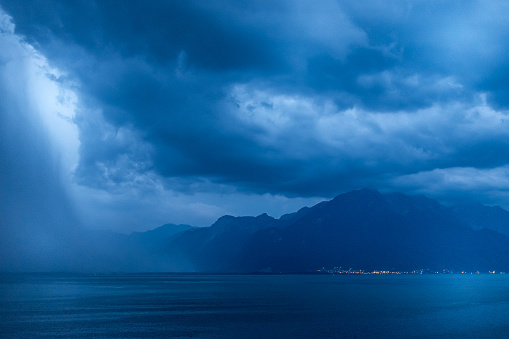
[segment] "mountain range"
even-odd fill
[[[418,269],[466,271],[509,271],[509,212],[499,207],[488,207],[480,205],[446,206],[423,196],[410,196],[399,193],[383,194],[373,190],[363,189],[339,195],[335,198],[281,217],[276,219],[265,214],[254,217],[223,216],[209,227],[197,227],[168,224],[147,232],[124,235],[100,231],[89,233],[84,237],[81,259],[85,270],[132,271],[156,271],[246,273],[265,272],[282,273],[313,272],[324,267],[345,267],[368,270],[377,269],[404,271]]]

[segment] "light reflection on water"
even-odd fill
[[[7,337],[155,337],[369,337],[505,337],[509,331],[509,275],[343,276],[313,275],[178,275],[172,274],[108,275],[24,274],[20,275],[0,275],[0,337]]]

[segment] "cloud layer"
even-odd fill
[[[245,1],[240,4],[233,1],[130,1],[120,5],[116,2],[18,1],[2,0],[2,8],[13,17],[17,32],[46,57],[50,64],[66,74],[58,79],[62,86],[72,89],[78,98],[74,121],[79,131],[79,161],[73,173],[73,182],[80,187],[77,199],[91,201],[84,191],[92,190],[115,196],[133,197],[132,202],[159,198],[210,207],[218,213],[229,209],[217,203],[218,196],[227,194],[249,205],[255,195],[264,207],[287,197],[327,197],[360,187],[428,194],[443,200],[476,199],[509,207],[506,202],[508,157],[509,55],[509,7],[504,1],[471,1],[461,2],[395,1],[390,3],[343,1]]]

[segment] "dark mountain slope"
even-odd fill
[[[465,205],[455,206],[451,208],[457,217],[474,229],[490,229],[502,234],[509,236],[509,212],[498,206],[490,207],[479,204],[472,204],[470,205]]]
[[[433,200],[420,196],[412,197],[397,193],[384,195],[372,190],[360,190],[340,195],[334,199],[283,217],[277,221],[265,215],[254,218],[243,218],[223,217],[210,228],[186,232],[172,242],[171,247],[190,257],[197,270],[206,271],[241,272],[300,272],[313,271],[324,266],[338,266],[371,269],[393,268],[403,270],[422,268],[468,270],[507,270],[509,265],[509,238],[489,230],[474,230],[452,210]]]
[[[168,247],[169,255],[184,258],[192,264],[194,270],[199,271],[230,272],[237,271],[242,264],[239,260],[239,254],[243,252],[246,242],[255,232],[272,226],[276,224],[277,220],[265,214],[256,217],[240,217],[224,216],[218,219],[212,226],[204,228],[198,228],[185,232],[176,238]]]

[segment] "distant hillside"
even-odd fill
[[[507,236],[509,236],[509,212],[498,206],[493,207],[489,207],[478,204],[473,204],[467,205],[456,206],[451,208],[458,218],[474,229],[491,229]]]
[[[107,231],[92,231],[84,232],[79,245],[75,250],[79,258],[71,269],[77,271],[137,272],[164,271],[189,271],[189,263],[175,256],[169,256],[166,247],[178,234],[194,229],[194,227],[187,225],[166,224],[153,230],[142,232],[135,232],[129,235],[115,233]]]
[[[276,219],[264,214],[254,217],[223,216],[209,227],[196,227],[168,224],[147,232],[139,232],[126,235],[103,231],[83,232],[74,249],[69,251],[70,270],[87,271],[102,271],[145,272],[152,271],[244,273],[261,272],[311,272],[324,267],[340,267],[370,270],[379,269],[412,270],[416,269],[482,271],[492,270],[509,272],[509,213],[499,207],[487,207],[482,205],[446,207],[431,199],[421,196],[408,196],[400,193],[384,194],[371,190],[359,190],[340,195],[335,198],[281,217]]]
[[[181,233],[166,244],[167,256],[183,258],[197,271],[220,272],[308,272],[323,267],[341,266],[368,269],[393,269],[404,270],[424,268],[435,269],[474,270],[509,270],[509,237],[490,229],[491,224],[495,230],[504,230],[507,211],[492,213],[490,208],[484,207],[475,212],[475,218],[469,217],[459,208],[449,208],[423,196],[407,196],[399,193],[385,194],[370,190],[361,190],[343,194],[330,201],[275,219],[264,214],[257,217],[222,217],[209,228],[197,228]]]

